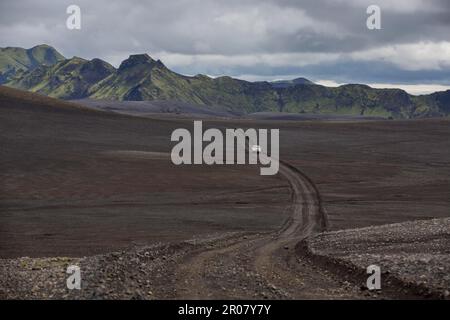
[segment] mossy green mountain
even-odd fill
[[[39,45],[32,48],[27,49],[16,47],[12,47],[0,48],[0,84],[1,84],[7,81],[19,71],[29,71],[41,66],[50,66],[66,58],[53,48],[47,45]]]
[[[51,64],[49,59],[37,66],[20,69],[15,73],[14,78],[10,76],[6,85],[62,99],[78,99],[85,98],[111,100],[175,100],[194,104],[207,106],[212,109],[227,111],[240,114],[266,111],[279,112],[356,115],[391,117],[401,119],[408,118],[450,116],[450,91],[420,96],[413,96],[400,89],[375,89],[365,85],[351,84],[333,88],[317,85],[304,78],[300,78],[288,81],[264,82],[250,82],[228,77],[211,78],[205,75],[185,76],[171,71],[161,61],[152,59],[148,54],[132,55],[121,63],[118,69],[99,59],[87,60],[76,57],[60,61],[60,57]]]
[[[51,66],[47,66],[43,65],[27,72],[19,72],[17,76],[7,83],[7,85],[16,88],[40,93],[52,97],[64,99],[80,99],[89,96],[91,87],[99,82],[111,74],[115,72],[115,68],[106,62],[99,59],[87,60],[75,57],[74,58],[61,61]]]

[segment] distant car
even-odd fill
[[[258,145],[252,145],[251,147],[251,151],[255,153],[260,153],[261,151],[261,147]]]

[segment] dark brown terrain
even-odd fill
[[[20,98],[17,102],[10,95],[11,89],[2,88],[0,100],[1,142],[1,216],[0,257],[81,256],[107,252],[132,245],[186,239],[194,235],[228,231],[264,231],[277,228],[284,220],[283,208],[288,200],[287,183],[279,177],[260,177],[258,168],[251,166],[176,166],[171,163],[169,155],[171,149],[170,134],[177,127],[190,127],[190,123],[184,122],[143,119],[87,110],[53,109],[45,105],[58,100],[43,98],[42,104]],[[27,98],[38,96],[24,93]]]
[[[209,119],[204,125],[221,128],[232,127],[280,128],[281,166],[279,175],[271,177],[260,176],[258,166],[174,166],[169,159],[171,132],[178,127],[192,128],[192,119],[173,118],[169,115],[151,119],[84,109],[74,104],[0,87],[0,182],[0,274],[5,276],[0,285],[0,296],[11,298],[279,298],[342,298],[415,297],[416,293],[389,288],[378,295],[362,292],[358,281],[344,280],[339,273],[315,263],[301,253],[297,244],[303,239],[321,231],[353,228],[412,220],[449,217],[450,187],[450,120],[371,121],[277,121],[226,119]],[[65,267],[70,263],[79,263],[84,273],[84,289],[75,294],[65,289]]]

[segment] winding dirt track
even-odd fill
[[[355,288],[343,287],[341,281],[335,278],[325,270],[320,270],[307,261],[303,261],[295,252],[295,246],[301,240],[315,233],[326,230],[327,220],[326,215],[321,205],[320,196],[317,189],[311,180],[299,170],[287,163],[280,161],[280,174],[287,179],[290,185],[292,202],[289,208],[291,214],[280,230],[269,234],[260,234],[244,236],[240,235],[230,239],[216,243],[213,248],[199,250],[190,254],[179,264],[175,274],[178,285],[176,289],[176,298],[194,299],[271,298],[287,299],[291,298],[357,298],[357,292]]]

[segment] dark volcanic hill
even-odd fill
[[[212,110],[236,113],[277,112],[375,116],[399,118],[438,117],[450,115],[450,91],[436,93],[429,95],[413,96],[400,89],[375,89],[366,85],[350,84],[334,88],[317,85],[303,77],[287,81],[263,82],[250,82],[228,77],[211,78],[205,75],[189,76],[181,75],[170,70],[159,60],[155,60],[146,54],[132,55],[120,64],[118,70],[98,58],[90,61],[75,57],[64,61],[47,46],[38,46],[47,53],[45,59],[35,59],[31,62],[23,63],[29,67],[9,68],[6,85],[62,99],[81,99],[85,98],[106,100],[129,101],[142,101],[165,100],[176,101],[208,107]],[[8,57],[15,56],[10,51]],[[21,57],[22,51],[16,50]],[[21,59],[10,58],[17,62]]]

